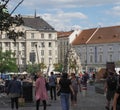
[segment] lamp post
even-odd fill
[[[18,72],[21,72],[21,62],[20,64],[21,56],[21,51],[18,50]]]
[[[35,44],[36,51],[38,62],[38,68],[40,71],[40,66],[39,63],[40,65],[39,57],[38,53],[37,44]]]
[[[87,42],[85,46],[86,46],[86,55],[85,66],[85,70],[87,73]]]

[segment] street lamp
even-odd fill
[[[21,72],[21,62],[20,64],[21,56],[21,51],[18,50],[18,72]]]
[[[85,70],[87,73],[87,42],[85,46],[86,46],[86,55],[85,66]]]
[[[38,67],[40,71],[40,69],[39,65],[40,67],[39,63],[40,64],[38,52],[37,46],[38,47],[36,43],[35,45],[36,51],[38,62]]]

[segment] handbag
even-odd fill
[[[46,89],[47,91],[50,90],[50,87],[48,82],[47,81],[45,87],[46,85]]]
[[[61,92],[61,90],[60,88],[57,92],[57,96],[60,96]]]
[[[21,97],[19,99],[18,97],[18,102],[19,106],[24,106],[25,104],[25,98]]]

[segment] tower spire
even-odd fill
[[[34,16],[36,19],[36,10],[35,8]]]

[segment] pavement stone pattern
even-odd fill
[[[73,106],[70,106],[70,110],[105,110],[105,105],[106,99],[104,95],[102,94],[97,93],[96,94],[94,85],[92,86],[89,85],[87,91],[87,95],[85,96],[83,96],[83,92],[79,93],[78,94],[78,101],[77,106],[71,107]],[[52,100],[54,101],[48,100],[48,101],[47,104],[48,102],[47,110],[62,110],[61,107],[60,100],[60,96],[59,98],[58,96],[56,101]],[[4,96],[0,96],[0,110],[11,110],[10,106],[10,102],[9,98],[3,95]],[[29,103],[27,103],[22,107],[19,108],[19,110],[36,110],[35,105],[35,101]],[[39,109],[40,110],[42,110],[43,109],[41,105]]]

